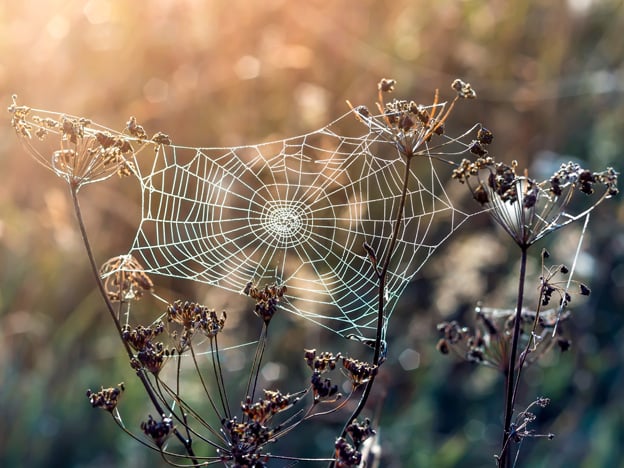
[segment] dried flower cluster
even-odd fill
[[[134,173],[134,166],[131,160],[143,145],[170,145],[171,141],[165,133],[158,132],[150,139],[134,117],[130,118],[125,129],[129,134],[115,132],[95,124],[89,119],[33,109],[29,107],[17,105],[17,98],[13,95],[13,102],[8,109],[12,116],[11,125],[22,142],[39,163],[54,171],[58,176],[66,180],[69,185],[77,190],[83,185],[104,180],[115,174],[124,177]],[[53,137],[58,140],[59,148],[50,154],[45,146],[37,144],[46,141]]]
[[[347,433],[350,437],[354,444],[355,448],[359,450],[365,440],[375,435],[376,431],[372,428],[370,420],[367,418],[361,423],[355,420],[350,423],[347,427]]]
[[[343,436],[337,439],[335,445],[335,466],[344,468],[366,466],[362,465],[363,459],[361,450],[363,442],[376,434],[376,431],[371,426],[370,420],[366,419],[362,424],[354,420],[347,427],[347,433],[352,441],[351,445]]]
[[[133,300],[139,300],[145,293],[153,290],[154,286],[153,282],[145,272],[141,264],[131,255],[121,255],[110,259],[101,266],[100,271],[100,275],[103,280],[105,290],[111,302],[125,302]]]
[[[252,403],[250,398],[248,397],[245,403],[242,404],[242,411],[249,419],[261,424],[265,424],[276,414],[286,410],[299,401],[299,397],[288,394],[284,395],[280,391],[264,390],[265,398],[260,400],[256,403]]]
[[[492,140],[491,132],[480,129],[477,138],[471,147],[471,151],[479,156],[474,162],[465,158],[453,172],[453,178],[468,185],[475,199],[482,205],[490,209],[490,214],[514,240],[519,246],[530,246],[546,235],[580,218],[592,210],[604,200],[617,194],[617,174],[612,167],[600,172],[591,172],[572,162],[563,164],[548,180],[538,182],[526,176],[516,175],[517,164],[514,160],[511,165],[498,162],[491,156],[486,156],[487,152],[485,148]],[[580,192],[586,195],[595,194],[600,185],[598,196],[589,207],[573,212],[571,202],[575,193]],[[476,178],[476,183],[471,182]]]
[[[477,325],[474,330],[460,325],[457,321],[443,322],[438,325],[438,329],[442,336],[437,344],[437,349],[443,354],[453,353],[466,360],[498,369],[504,373],[508,364],[515,318],[515,310],[494,309],[479,306],[475,309]],[[560,350],[565,351],[570,348],[570,341],[563,337],[561,329],[557,328],[557,334],[553,338],[553,331],[557,323],[567,320],[570,316],[568,310],[560,315],[555,308],[539,312],[523,310],[521,324],[522,347],[529,351],[519,356],[515,366],[522,364],[527,365],[533,363],[542,355],[556,345]]]
[[[154,325],[145,327],[141,325],[137,327],[133,328],[126,324],[122,329],[122,338],[136,353],[131,365],[136,369],[145,369],[149,372],[156,375],[161,371],[168,358],[174,354],[173,351],[166,348],[163,342],[154,339],[164,331],[164,325],[162,321],[158,321]]]
[[[334,464],[336,468],[340,468],[359,467],[362,461],[362,454],[350,444],[344,438],[340,437],[335,441],[335,460]]]
[[[157,447],[162,447],[173,431],[174,427],[173,421],[171,418],[163,416],[160,421],[156,421],[150,414],[147,421],[142,422],[140,427],[144,434],[152,440]]]
[[[193,302],[177,300],[172,304],[167,307],[166,317],[168,322],[180,325],[182,328],[180,335],[175,329],[171,334],[173,339],[178,342],[178,351],[182,352],[189,346],[192,338],[198,332],[211,339],[215,338],[224,328],[227,317],[226,311],[222,311],[219,316],[215,310]]]
[[[9,111],[12,115],[12,125],[20,139],[39,162],[51,169],[76,189],[85,184],[106,179],[115,174],[127,177],[133,169],[130,159],[134,153],[131,142],[125,137],[95,126],[87,119],[37,111],[25,106],[17,106],[15,97]],[[49,155],[37,148],[36,142],[45,141],[51,134],[59,139],[60,147]]]
[[[307,365],[312,369],[313,373],[310,380],[315,404],[323,400],[334,401],[342,396],[338,392],[338,386],[333,384],[330,379],[321,377],[322,374],[332,371],[336,368],[336,361],[342,356],[328,352],[324,352],[318,355],[315,349],[311,349],[304,352],[304,359]]]
[[[259,289],[250,281],[245,288],[244,293],[256,301],[254,312],[260,318],[267,324],[270,322],[277,310],[278,303],[287,292],[287,287],[284,285],[280,286],[272,285],[268,285],[263,289]]]
[[[352,358],[345,358],[343,360],[343,366],[351,380],[352,384],[356,387],[366,383],[374,376],[378,373],[378,367],[365,362],[362,362]]]
[[[100,408],[105,410],[111,412],[116,408],[120,397],[125,388],[124,384],[120,382],[116,387],[104,388],[97,392],[92,392],[90,389],[85,393],[92,407],[96,408]]]
[[[221,461],[228,462],[226,466],[239,467],[264,467],[270,456],[263,452],[263,446],[274,439],[275,435],[273,430],[254,421],[238,422],[236,417],[224,422],[222,429],[228,441],[229,448],[221,457]]]
[[[412,100],[394,99],[386,103],[383,96],[394,91],[396,83],[393,79],[384,78],[378,84],[379,95],[377,105],[380,116],[373,116],[367,107],[363,106],[355,107],[351,106],[357,118],[386,139],[394,143],[401,154],[408,159],[421,153],[421,148],[424,143],[430,142],[433,136],[439,136],[444,134],[444,125],[458,99],[471,99],[476,97],[476,93],[469,84],[457,79],[452,83],[452,87],[457,93],[455,99],[447,106],[447,102],[439,102],[439,94],[436,90],[432,104],[428,105],[419,104]]]
[[[336,355],[332,353],[328,352],[324,352],[319,355],[317,355],[316,349],[312,349],[308,350],[305,350],[305,354],[304,358],[308,366],[315,372],[324,373],[324,372],[334,370],[336,366],[336,361],[341,357],[340,353]]]

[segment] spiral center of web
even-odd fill
[[[273,209],[269,207],[263,221],[265,228],[274,235],[289,238],[297,234],[301,229],[303,223],[301,218],[303,214],[295,207],[286,206]]]
[[[296,246],[306,242],[311,235],[313,224],[313,213],[302,201],[284,199],[264,201],[258,215],[249,217],[249,224],[261,242],[282,248]],[[259,196],[258,196],[251,200],[251,205],[257,204]]]

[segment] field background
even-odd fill
[[[397,96],[429,103],[435,87],[450,97],[449,83],[457,76],[471,82],[479,100],[459,106],[448,128],[451,133],[481,121],[496,134],[491,152],[502,161],[516,160],[535,177],[570,158],[598,171],[610,165],[621,172],[624,131],[623,3],[615,0],[423,1],[216,1],[1,1],[0,13],[0,101],[7,108],[14,92],[25,105],[88,117],[120,131],[131,114],[151,132],[165,131],[177,144],[219,146],[252,143],[301,134],[318,128],[346,112],[345,98],[356,104],[374,104],[378,79],[390,76],[398,81]],[[32,160],[14,136],[8,112],[0,126],[0,462],[1,466],[64,467],[154,466],[158,459],[119,431],[103,412],[91,410],[84,392],[125,381],[128,387],[122,407],[129,421],[144,419],[147,408],[93,284],[64,183]],[[495,373],[437,355],[435,323],[450,318],[467,318],[478,299],[498,308],[513,305],[516,250],[485,216],[462,228],[431,260],[408,289],[389,325],[389,359],[378,383],[377,403],[368,413],[379,421],[385,466],[492,466],[500,429],[500,381]],[[572,351],[546,360],[530,372],[525,402],[538,395],[550,396],[554,402],[540,417],[543,432],[555,432],[556,439],[524,442],[525,467],[613,467],[622,462],[624,446],[624,207],[619,197],[602,205],[593,217],[577,276],[593,289],[589,300],[573,302]],[[114,180],[82,190],[82,202],[99,262],[128,250],[137,226],[140,200],[136,185]],[[343,349],[337,339],[287,317],[290,340],[275,344],[274,356],[292,376],[302,373],[301,342]],[[248,302],[199,286],[157,280],[157,284],[218,307],[226,304],[242,336],[254,336]],[[286,444],[308,454],[329,455],[336,426],[310,425],[287,439]],[[581,226],[570,226],[536,248],[549,247],[556,262],[570,262]],[[470,196],[458,186],[452,189],[457,201]],[[398,358],[406,349],[414,359],[407,365]],[[537,275],[527,289],[535,292]]]

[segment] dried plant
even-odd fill
[[[117,133],[94,124],[89,120],[34,110],[17,104],[15,99],[9,110],[12,115],[12,126],[26,147],[39,161],[66,181],[69,185],[80,230],[97,284],[134,370],[142,383],[156,413],[141,424],[141,429],[149,441],[141,441],[160,452],[165,460],[174,465],[184,460],[195,466],[219,461],[228,466],[263,466],[271,458],[289,459],[270,454],[267,447],[304,421],[340,410],[358,390],[363,389],[361,397],[335,444],[333,456],[326,460],[339,467],[358,466],[362,461],[361,446],[374,432],[369,421],[359,425],[357,418],[365,406],[379,368],[385,359],[386,345],[383,334],[385,324],[385,283],[402,222],[412,158],[436,156],[435,150],[458,140],[448,139],[436,146],[432,140],[444,134],[444,125],[457,99],[477,96],[470,86],[457,79],[453,84],[457,97],[449,104],[439,102],[437,90],[432,105],[424,106],[411,101],[395,99],[385,104],[383,95],[393,91],[396,81],[384,78],[379,84],[378,116],[373,116],[364,106],[353,109],[357,118],[393,146],[405,160],[403,192],[394,217],[394,228],[384,258],[377,260],[375,250],[365,242],[364,249],[373,266],[378,283],[378,309],[376,337],[368,342],[375,352],[371,363],[328,353],[316,354],[316,350],[305,350],[305,360],[312,371],[309,385],[293,394],[264,389],[264,397],[256,399],[260,368],[267,344],[268,329],[279,309],[279,302],[287,291],[286,285],[269,285],[260,287],[250,282],[244,292],[255,301],[254,313],[262,322],[262,329],[238,415],[233,410],[221,367],[219,337],[225,327],[227,315],[191,301],[172,301],[161,318],[148,325],[121,323],[124,309],[147,293],[153,292],[154,284],[139,262],[130,255],[113,257],[98,270],[89,242],[78,200],[79,189],[86,184],[105,180],[114,174],[129,175],[135,170],[130,160],[145,146],[171,145],[170,137],[158,131],[151,139],[133,116],[127,122],[125,132]],[[192,407],[185,395],[183,371],[187,360],[200,382],[217,424]],[[126,432],[132,433],[124,424],[117,405],[120,387],[87,394],[92,405],[106,409]],[[340,359],[343,371],[351,382],[349,395],[344,398],[326,374],[335,370]],[[212,376],[209,380],[200,360],[198,344],[207,342]],[[59,148],[49,159],[38,147],[36,142],[58,139]],[[214,448],[216,455],[200,455],[195,451],[198,443]],[[171,436],[176,438],[184,450],[180,453],[169,449]],[[175,367],[173,381],[168,381],[164,369],[169,365]],[[209,382],[216,386],[216,396]]]
[[[473,331],[453,321],[440,324],[439,352],[457,354],[466,359],[498,369],[506,378],[503,442],[498,457],[499,467],[510,467],[512,456],[511,444],[536,435],[529,426],[536,419],[530,408],[548,404],[546,397],[537,399],[516,415],[514,409],[522,370],[556,345],[564,352],[569,346],[560,324],[572,318],[568,309],[571,279],[563,283],[557,278],[569,272],[562,266],[547,268],[544,254],[535,311],[523,307],[528,250],[535,242],[565,225],[587,216],[599,203],[617,193],[617,173],[610,168],[602,172],[590,172],[572,163],[564,165],[548,180],[540,183],[516,174],[516,164],[506,165],[487,155],[494,134],[479,124],[457,137],[447,137],[444,127],[457,101],[477,97],[470,84],[456,79],[451,85],[457,96],[450,102],[440,102],[438,90],[429,106],[410,100],[385,98],[397,86],[393,79],[382,79],[378,85],[377,115],[363,106],[351,107],[354,115],[378,140],[389,144],[403,160],[402,192],[393,206],[392,231],[384,240],[383,257],[366,239],[361,247],[376,282],[375,336],[348,335],[373,349],[371,362],[335,353],[304,349],[303,358],[311,377],[294,391],[260,388],[261,367],[269,342],[268,328],[277,320],[289,284],[256,284],[251,277],[243,292],[255,303],[251,309],[258,322],[259,335],[243,394],[233,395],[224,374],[222,335],[228,333],[226,313],[186,298],[168,301],[154,294],[155,284],[138,260],[131,255],[115,256],[98,268],[90,243],[78,200],[79,189],[87,184],[136,173],[133,163],[143,149],[171,145],[171,139],[161,131],[150,137],[133,116],[127,121],[124,132],[114,132],[85,119],[36,110],[13,103],[9,109],[14,130],[28,151],[69,185],[79,227],[94,277],[132,368],[141,383],[154,410],[136,429],[126,426],[119,403],[125,385],[86,392],[91,406],[104,409],[124,431],[161,455],[165,462],[174,466],[204,466],[216,463],[231,467],[263,467],[275,460],[291,464],[302,461],[328,463],[336,468],[371,466],[379,461],[378,438],[369,419],[359,420],[389,349],[384,337],[387,324],[387,283],[404,220],[405,205],[414,162],[420,158],[438,160],[455,169],[452,176],[469,187],[474,197],[521,249],[521,257],[516,308],[512,310],[476,307],[477,326]],[[273,445],[302,424],[330,414],[338,414],[344,408],[348,415],[328,457],[310,459],[272,453]],[[131,323],[129,307],[148,294],[167,303],[150,324]],[[576,193],[595,196],[589,206],[576,207]],[[447,157],[471,152],[477,160],[464,159],[459,165]],[[50,155],[38,146],[40,141],[58,144]],[[334,374],[341,374],[350,383],[346,386],[335,383]],[[560,298],[558,308],[543,310],[555,296]],[[200,385],[202,406],[191,388]],[[579,284],[580,294],[589,294],[589,287]],[[448,145],[460,147],[449,154]]]
[[[572,162],[564,164],[547,180],[538,182],[525,175],[516,175],[517,164],[514,160],[511,165],[499,162],[487,154],[493,139],[493,133],[484,128],[480,128],[470,150],[476,157],[475,161],[464,159],[453,172],[453,178],[468,186],[474,198],[504,230],[520,249],[520,266],[516,307],[512,312],[477,308],[477,316],[485,330],[470,335],[468,330],[455,323],[444,323],[439,326],[444,335],[437,347],[443,354],[459,346],[468,348],[461,353],[469,359],[491,365],[501,370],[505,377],[505,401],[503,434],[500,452],[497,456],[498,466],[504,468],[512,466],[512,458],[517,461],[519,449],[513,458],[511,442],[519,438],[513,423],[517,393],[524,367],[538,357],[538,350],[547,348],[556,341],[564,351],[570,344],[557,335],[559,322],[570,317],[566,309],[571,298],[569,291],[571,280],[559,287],[553,279],[558,274],[568,274],[568,268],[564,266],[546,270],[543,262],[549,256],[545,250],[542,254],[542,271],[536,310],[529,312],[524,309],[527,257],[529,248],[542,238],[573,222],[584,218],[586,223],[592,210],[605,200],[617,194],[617,173],[612,167],[600,172],[592,172]],[[560,295],[559,308],[555,311],[542,311],[540,307],[548,305],[554,292]],[[580,294],[587,295],[590,289],[580,284]],[[502,327],[493,320],[494,315],[504,319]],[[529,329],[522,328],[528,317],[533,324]],[[575,200],[579,197],[592,197],[587,200]]]

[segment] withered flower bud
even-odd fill
[[[391,92],[393,91],[396,84],[396,80],[392,79],[382,78],[378,84],[378,87],[379,91],[384,92]]]

